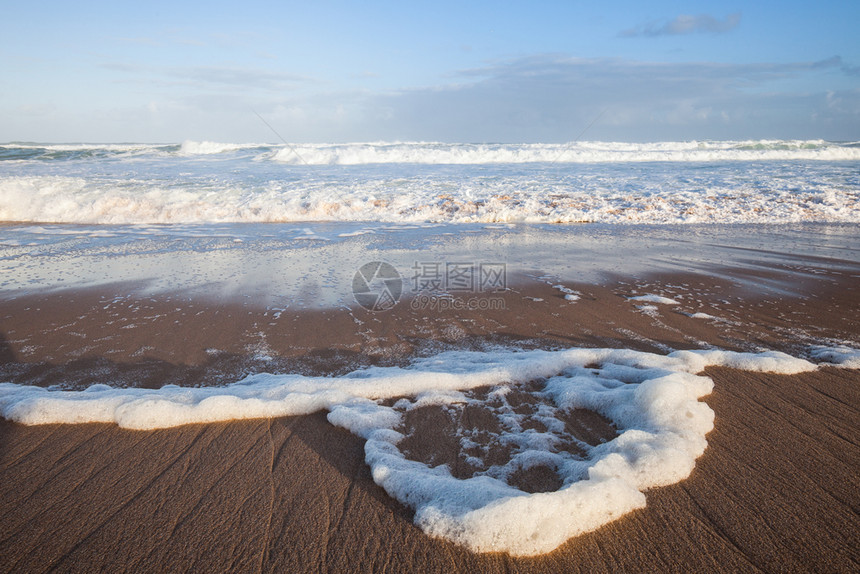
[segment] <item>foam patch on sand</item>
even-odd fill
[[[656,303],[668,305],[676,305],[680,303],[673,299],[653,294],[640,295],[642,296],[629,297],[628,300],[633,301],[647,302],[652,303]]]
[[[860,349],[853,348],[843,345],[839,345],[834,347],[818,346],[812,347],[810,353],[813,358],[824,362],[831,366],[835,366],[845,368],[860,369]]]
[[[566,287],[563,285],[559,284],[552,287],[560,291],[564,294],[564,299],[571,302],[574,302],[579,300],[582,295],[578,292]]]
[[[706,313],[700,312],[695,312],[697,313],[690,314],[689,317],[696,319],[703,319],[707,320],[712,319],[717,319],[717,317],[711,315]]]
[[[23,424],[102,422],[142,430],[227,420],[304,414],[327,409],[329,421],[366,439],[365,450],[374,481],[401,502],[415,509],[415,523],[430,535],[444,538],[479,552],[501,551],[516,555],[532,555],[549,552],[573,536],[587,532],[645,505],[644,490],[686,479],[707,446],[706,435],[714,426],[714,412],[700,399],[711,393],[713,382],[699,373],[708,366],[726,366],[745,370],[795,373],[817,369],[815,364],[777,352],[742,353],[714,350],[677,351],[667,356],[621,349],[573,349],[556,351],[534,350],[454,351],[416,360],[407,367],[370,367],[339,377],[257,374],[223,387],[185,388],[170,386],[154,390],[95,385],[83,391],[64,391],[0,383],[0,415]],[[507,432],[514,444],[512,462],[518,466],[542,465],[551,467],[562,481],[556,492],[527,493],[508,484],[503,473],[485,473],[465,479],[454,478],[446,465],[432,466],[408,458],[399,447],[404,411],[426,405],[443,405],[465,401],[468,390],[489,387],[495,395],[526,384],[547,405],[541,415],[546,418],[546,432],[517,428],[517,419],[511,419]],[[570,453],[556,447],[554,416],[575,409],[590,409],[611,420],[619,434],[613,439],[596,446],[582,445],[582,453]]]

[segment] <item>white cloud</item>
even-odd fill
[[[388,118],[363,127],[381,139],[437,139],[455,141],[570,141],[605,108],[606,114],[585,134],[584,138],[626,140],[695,139],[727,139],[771,137],[838,137],[858,128],[854,114],[842,114],[845,124],[828,109],[825,92],[776,90],[774,86],[802,81],[807,75],[823,73],[821,63],[792,63],[788,64],[646,63],[626,60],[582,59],[559,56],[536,56],[494,64],[485,68],[464,71],[458,79],[467,80],[457,84],[371,97],[365,109],[386,109]],[[847,94],[847,107],[857,109],[858,99]],[[812,124],[808,119],[816,110],[820,114]],[[835,68],[832,62],[824,68]]]
[[[700,15],[680,15],[671,20],[663,22],[654,22],[622,31],[620,35],[624,37],[635,37],[639,36],[652,37],[671,35],[680,35],[698,33],[720,34],[728,32],[739,26],[741,19],[741,13],[734,13],[721,20],[712,16],[704,14]]]
[[[449,84],[383,93],[366,90],[344,90],[277,70],[198,67],[147,69],[115,65],[109,68],[140,84],[139,102],[124,98],[125,106],[106,110],[94,105],[91,110],[72,114],[59,110],[50,118],[13,121],[9,133],[20,139],[113,141],[181,141],[188,138],[221,141],[273,141],[271,132],[252,112],[257,110],[289,142],[315,141],[422,140],[473,142],[561,142],[573,140],[597,117],[582,139],[627,141],[711,139],[816,138],[848,141],[860,133],[860,95],[839,56],[817,62],[741,64],[707,63],[651,63],[617,59],[586,59],[557,55],[542,55],[497,62],[451,75]]]
[[[157,67],[113,62],[102,64],[101,67],[110,71],[127,73],[135,81],[150,83],[167,83],[171,85],[179,84],[201,89],[233,89],[241,91],[250,90],[265,90],[278,92],[294,88],[298,85],[316,83],[313,79],[293,74],[256,68],[220,66]]]

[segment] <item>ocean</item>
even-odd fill
[[[860,222],[860,142],[768,141],[705,142],[522,144],[372,143],[317,145],[234,144],[187,141],[181,144],[52,145],[15,143],[0,146],[0,221],[108,224],[141,224],[333,221],[471,223],[576,223],[593,222],[618,224]]]

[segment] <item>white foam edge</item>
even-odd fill
[[[791,373],[813,370],[817,365],[779,352],[747,353],[713,350],[677,351],[666,356],[623,349],[570,349],[558,351],[451,351],[414,361],[409,367],[369,367],[338,378],[258,374],[224,387],[141,389],[121,389],[97,384],[83,391],[58,391],[6,383],[0,384],[0,415],[23,424],[112,422],[129,429],[151,429],[225,420],[296,415],[327,409],[329,421],[366,439],[365,452],[374,480],[393,497],[415,509],[415,523],[429,534],[442,537],[479,552],[502,551],[517,555],[533,555],[550,551],[571,537],[594,529],[646,503],[642,490],[685,479],[706,447],[706,435],[713,427],[713,410],[698,400],[711,392],[713,381],[697,374],[711,364],[750,370]],[[563,456],[558,470],[564,485],[558,492],[527,494],[489,475],[456,480],[444,465],[434,468],[406,458],[398,449],[401,412],[376,401],[399,397],[415,397],[414,405],[462,403],[462,391],[477,387],[520,383],[547,378],[545,392],[561,409],[584,408],[594,410],[613,420],[621,432],[616,438],[593,449],[586,461]],[[602,365],[596,373],[585,365]]]

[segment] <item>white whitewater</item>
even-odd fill
[[[817,141],[680,142],[645,143],[579,142],[568,144],[502,144],[376,143],[275,145],[185,141],[167,145],[141,144],[0,144],[0,221],[111,224],[342,221],[472,223],[567,223],[594,222],[632,224],[727,223],[860,222],[860,144]]]

